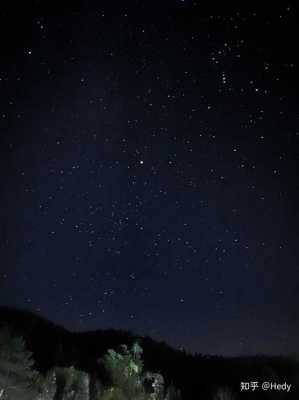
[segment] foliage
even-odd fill
[[[104,394],[107,398],[116,399],[141,399],[145,398],[145,392],[142,383],[143,364],[141,357],[142,350],[138,344],[134,344],[130,349],[125,345],[120,346],[120,353],[110,349],[100,362],[108,374],[110,387]]]
[[[21,400],[31,399],[36,394],[33,387],[37,374],[32,368],[34,363],[32,359],[32,354],[26,348],[23,338],[14,336],[9,329],[2,329],[0,332],[0,389],[1,399],[14,400],[23,399]]]
[[[26,349],[24,340],[19,337],[15,337],[7,330],[2,330],[0,334],[0,400],[52,400],[56,399],[65,400],[92,400],[89,392],[90,380],[88,373],[70,367],[66,368],[56,367],[49,371],[46,375],[38,374],[33,368],[32,354]],[[121,345],[119,351],[109,350],[100,362],[109,376],[109,381],[104,390],[98,390],[92,396],[98,400],[164,400],[164,380],[161,374],[143,371],[143,362],[141,358],[142,350],[138,343],[134,343],[130,349],[125,345]],[[166,400],[179,400],[174,387],[169,387],[167,393]],[[97,389],[101,386],[98,382]]]
[[[180,400],[182,399],[181,395],[180,390],[175,388],[175,386],[171,383],[167,389],[165,400]]]
[[[219,387],[214,396],[213,400],[235,400],[235,398],[236,398],[234,394],[229,387]]]
[[[162,375],[158,373],[149,372],[143,370],[143,363],[141,357],[143,351],[138,343],[134,343],[130,349],[125,345],[120,345],[120,351],[109,350],[100,362],[104,367],[110,379],[109,385],[104,392],[103,396],[103,400],[181,400],[180,392],[172,385],[167,389],[166,399],[164,396],[164,379]]]
[[[189,400],[201,398],[206,399],[213,398],[215,385],[221,386],[229,383],[233,388],[238,388],[241,380],[254,381],[258,377],[263,379],[268,376],[277,377],[280,382],[289,382],[293,384],[292,393],[287,396],[291,398],[299,392],[299,357],[265,356],[259,355],[227,358],[216,356],[206,356],[202,354],[192,354],[172,348],[163,342],[158,342],[148,337],[142,337],[142,346],[145,352],[141,355],[145,364],[155,371],[160,371],[167,381],[171,380],[182,392],[182,397]],[[127,343],[130,348],[135,336],[128,332],[112,329],[93,332],[71,333],[60,327],[30,312],[0,306],[0,327],[10,326],[23,337],[36,358],[36,364],[40,371],[47,372],[56,365],[71,365],[75,363],[78,368],[89,371],[91,377],[90,394],[91,400],[99,400],[108,383],[99,368],[97,360],[104,355],[109,347],[117,350],[118,343]],[[259,398],[263,393],[256,392],[255,397]],[[96,379],[101,381],[100,385],[94,383]]]
[[[147,392],[150,393],[150,398],[156,400],[163,400],[164,398],[164,379],[162,375],[158,373],[146,372],[143,376],[142,378],[143,384]]]
[[[104,392],[102,396],[99,397],[99,400],[126,400],[128,399],[123,392],[122,389],[118,388],[110,387],[112,388],[107,388]]]
[[[89,400],[89,375],[82,371],[76,370],[73,366],[68,368],[55,368],[54,370],[56,377],[56,381],[57,391],[61,396],[62,400]]]
[[[56,376],[55,372],[52,370],[45,375],[47,376],[39,375],[38,376],[35,384],[38,391],[38,395],[36,400],[53,400],[57,389],[56,380]]]

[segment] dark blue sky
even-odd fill
[[[166,1],[163,8],[142,1],[78,4],[65,9],[41,5],[38,1],[26,3],[18,13],[7,7],[1,11],[1,35],[4,39],[0,69],[1,107],[0,111],[1,149],[1,240],[0,303],[30,309],[75,331],[113,327],[127,329],[164,340],[172,345],[203,353],[231,355],[248,353],[283,354],[298,352],[299,319],[298,208],[298,69],[294,44],[298,12],[286,3],[265,13],[260,9],[208,9],[196,2]]]

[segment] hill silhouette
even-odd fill
[[[166,383],[172,383],[181,390],[184,399],[198,399],[199,395],[208,400],[218,387],[231,387],[236,393],[240,393],[240,382],[259,381],[285,382],[293,384],[292,392],[287,394],[288,399],[298,399],[299,369],[299,362],[288,357],[259,355],[244,357],[233,357],[211,356],[200,354],[193,355],[173,348],[163,342],[159,342],[149,337],[137,336],[130,332],[126,331],[110,329],[87,332],[71,332],[35,314],[30,311],[8,307],[0,307],[0,329],[4,327],[10,327],[15,334],[23,337],[29,350],[33,353],[35,368],[41,372],[45,372],[55,366],[66,367],[71,365],[92,375],[100,375],[98,360],[111,348],[118,348],[122,343],[130,346],[137,340],[143,349],[143,358],[146,369],[161,373],[164,377]],[[255,392],[254,399],[269,399],[269,393]],[[241,392],[242,399],[252,398],[253,392]],[[277,393],[272,393],[274,399]]]

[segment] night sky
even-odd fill
[[[30,1],[1,8],[0,24],[1,42],[0,77],[0,227],[1,231],[0,304],[29,309],[73,331],[114,327],[147,335],[193,352],[228,355],[247,354],[289,354],[299,351],[299,185],[298,67],[297,58],[298,13],[287,1],[263,10],[252,5],[227,8],[194,1],[112,1],[76,1],[56,8],[48,2]]]

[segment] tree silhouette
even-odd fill
[[[19,337],[15,337],[9,329],[4,329],[0,331],[0,399],[14,400],[32,398],[33,385],[37,374],[32,368],[34,363],[32,359],[32,353],[27,350],[23,338]]]

